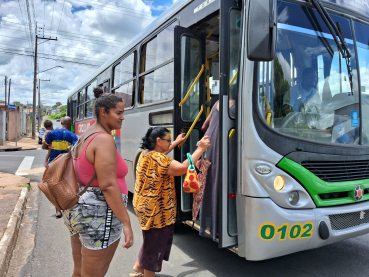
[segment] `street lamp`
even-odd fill
[[[64,68],[61,66],[56,66],[40,72],[36,72],[36,66],[35,64],[35,68],[34,73],[35,71],[34,78],[34,82],[33,97],[33,101],[32,124],[32,139],[35,139],[35,126],[36,122],[35,118],[36,104],[36,90],[37,74],[40,73],[45,72],[52,69],[59,67],[60,68]],[[35,63],[36,65],[36,62]]]

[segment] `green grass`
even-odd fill
[[[29,189],[27,190],[32,190],[32,186],[31,186],[28,184],[21,184],[23,185],[19,185],[19,187],[25,187]]]

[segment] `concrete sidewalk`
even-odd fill
[[[30,179],[28,178],[0,172],[0,277],[6,276],[7,271],[17,239],[18,233],[29,192],[30,184]]]
[[[0,146],[0,152],[3,151],[32,150],[40,149],[41,147],[42,146],[38,144],[38,133],[36,133],[36,139],[32,139],[30,134],[26,136],[18,138],[17,145],[17,147],[15,141],[6,141],[4,142],[4,146]]]

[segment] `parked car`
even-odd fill
[[[39,136],[38,137],[39,139],[38,144],[42,144],[42,139],[46,131],[46,128],[44,127],[42,127],[39,132]]]

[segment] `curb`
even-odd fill
[[[19,197],[16,205],[14,210],[10,216],[10,218],[8,222],[7,227],[3,236],[0,241],[0,277],[5,277],[6,275],[10,260],[11,260],[13,250],[16,244],[17,239],[20,226],[29,193],[28,188],[23,188]]]

